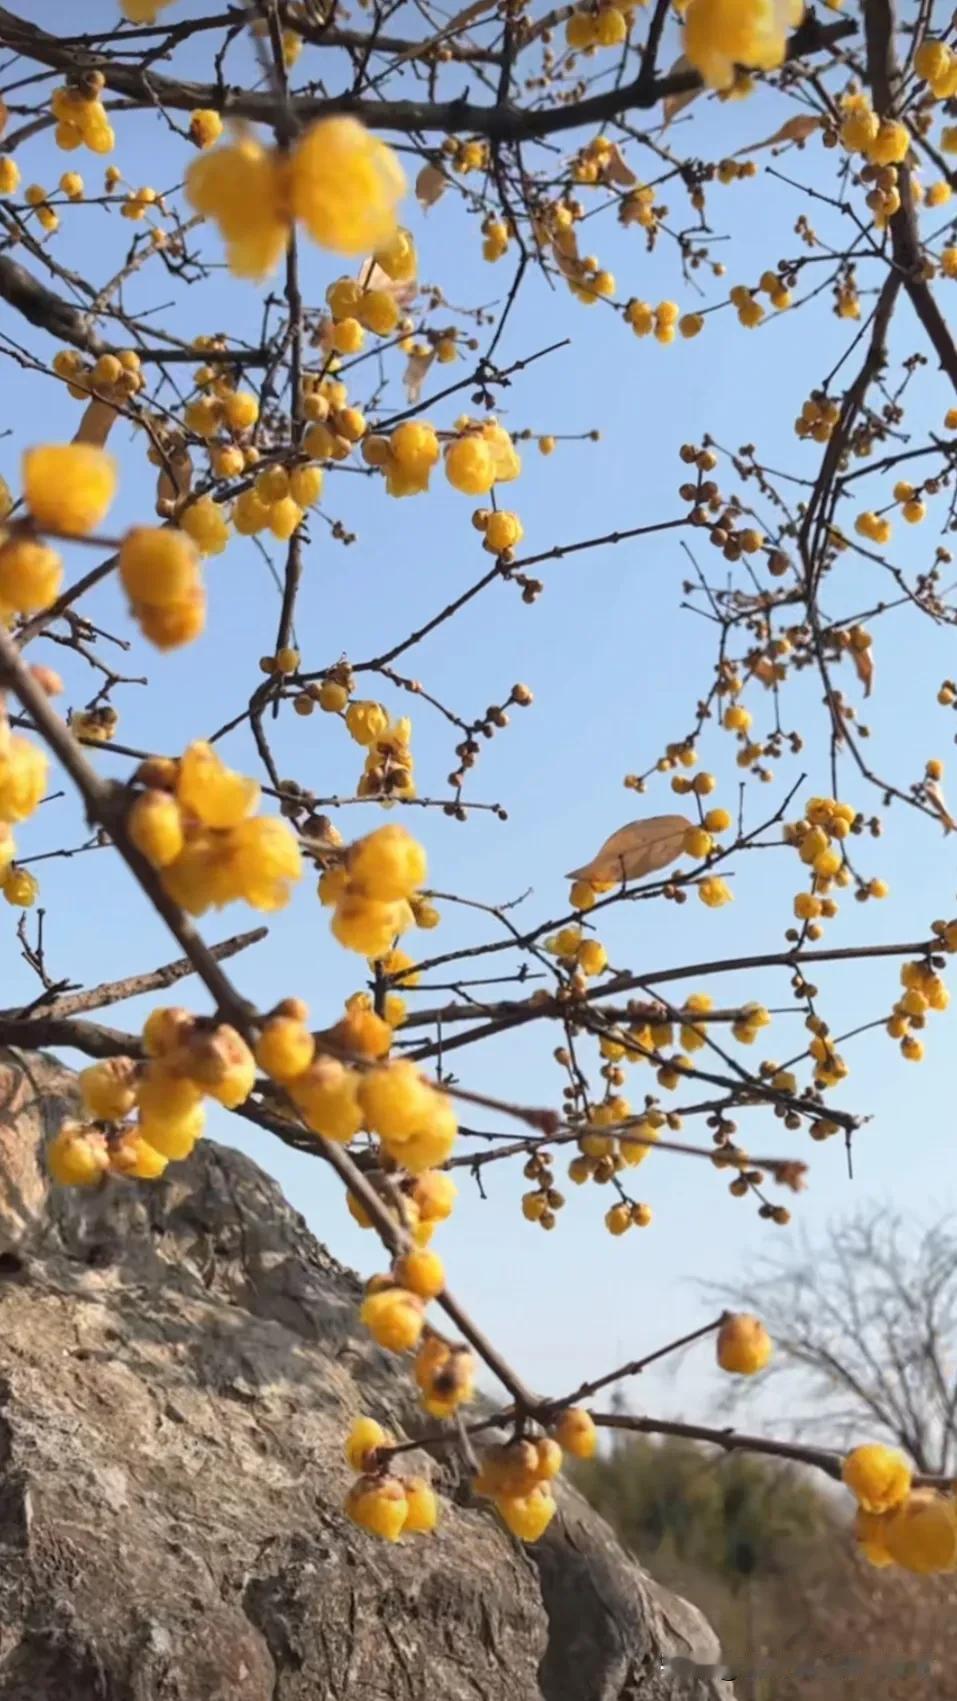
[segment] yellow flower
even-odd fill
[[[219,829],[235,827],[253,813],[259,803],[260,789],[256,782],[228,768],[221,760],[214,748],[206,742],[198,741],[190,745],[184,753],[177,772],[176,791],[178,803],[207,826]]]
[[[360,1318],[378,1345],[391,1352],[402,1353],[417,1345],[423,1326],[423,1302],[416,1296],[396,1287],[387,1288],[367,1294],[360,1311]]]
[[[196,109],[191,115],[189,125],[191,139],[201,149],[209,149],[219,138],[223,130],[222,120],[218,112],[210,109]]]
[[[23,535],[13,537],[0,547],[0,608],[7,612],[34,613],[46,608],[56,599],[62,579],[62,560],[58,553],[47,545]]]
[[[363,254],[394,237],[396,230],[396,207],[405,190],[405,178],[395,154],[352,117],[334,117],[320,120],[305,132],[292,151],[290,193],[292,211],[319,245],[346,254]]]
[[[344,1507],[347,1516],[361,1528],[390,1542],[396,1542],[407,1524],[409,1507],[405,1486],[400,1480],[387,1476],[364,1476],[357,1479],[349,1490]]]
[[[435,1528],[438,1521],[438,1503],[434,1492],[427,1481],[420,1477],[404,1479],[403,1485],[406,1497],[407,1513],[403,1534],[428,1533]]]
[[[333,1058],[320,1056],[289,1084],[290,1094],[308,1127],[314,1132],[336,1142],[347,1143],[359,1132],[363,1119],[358,1097],[358,1073]]]
[[[14,865],[7,870],[0,883],[4,898],[12,906],[18,908],[29,908],[34,904],[39,893],[39,882],[29,869],[18,867]]]
[[[733,895],[724,880],[719,877],[709,877],[701,882],[698,888],[698,894],[701,901],[708,907],[721,907],[732,900]]]
[[[273,271],[285,249],[289,238],[289,222],[285,205],[285,166],[275,150],[269,150],[250,135],[206,153],[192,163],[186,175],[186,196],[198,212],[215,219],[226,244],[229,267],[238,276],[261,279]]]
[[[237,884],[237,895],[256,909],[269,912],[285,907],[291,897],[290,886],[302,876],[302,860],[298,840],[286,821],[275,815],[243,821],[230,832],[230,847]]]
[[[349,853],[348,868],[350,888],[376,900],[387,902],[410,897],[413,891],[425,881],[427,870],[426,857],[423,849],[401,825],[382,826],[354,844]]]
[[[865,1511],[859,1507],[854,1521],[854,1536],[858,1547],[864,1558],[872,1565],[878,1568],[885,1568],[893,1563],[886,1546],[886,1532],[890,1517],[876,1515]]]
[[[882,1444],[873,1443],[856,1447],[845,1458],[842,1468],[842,1478],[864,1511],[874,1514],[884,1514],[902,1503],[909,1493],[911,1484],[911,1470],[905,1457],[900,1451]]]
[[[194,543],[184,532],[168,528],[136,527],[125,536],[119,555],[119,574],[125,590],[133,603],[161,609],[180,605],[196,587],[199,581],[198,555]]]
[[[752,1375],[764,1368],[769,1361],[773,1350],[771,1338],[758,1318],[748,1314],[728,1314],[720,1329],[717,1338],[717,1361],[722,1369],[733,1374]]]
[[[79,1073],[78,1082],[84,1107],[89,1116],[98,1120],[118,1120],[128,1115],[136,1104],[135,1079],[135,1065],[130,1058],[115,1058],[90,1065]]]
[[[788,29],[800,23],[804,10],[803,0],[691,0],[685,15],[684,54],[708,86],[728,91],[734,84],[736,65],[765,70],[775,69],[784,62]]]
[[[13,734],[0,755],[0,822],[17,823],[29,817],[36,809],[46,789],[47,759],[42,750],[17,734]]]
[[[895,1563],[913,1572],[924,1574],[953,1571],[957,1562],[957,1508],[952,1497],[939,1494],[930,1489],[914,1490],[888,1518],[884,1537],[887,1551]]]
[[[565,1410],[554,1427],[555,1438],[563,1449],[574,1457],[587,1459],[594,1455],[597,1445],[597,1430],[589,1413],[583,1409],[573,1407]]]
[[[39,528],[76,536],[88,535],[102,521],[111,504],[116,490],[117,472],[115,459],[103,450],[88,444],[41,445],[25,452],[22,465],[24,499]]]
[[[538,1540],[547,1528],[557,1510],[555,1501],[547,1485],[538,1483],[526,1496],[496,1496],[496,1506],[510,1531],[523,1541],[532,1543]]]
[[[108,1149],[103,1134],[91,1127],[72,1121],[66,1121],[47,1148],[46,1155],[47,1166],[54,1181],[64,1185],[81,1186],[96,1186],[109,1167]]]
[[[496,478],[495,463],[491,447],[483,437],[468,435],[456,439],[447,446],[445,458],[446,476],[450,484],[462,493],[472,496],[484,495],[490,490]]]

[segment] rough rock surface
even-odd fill
[[[356,1328],[357,1279],[326,1254],[265,1174],[240,1154],[207,1142],[160,1185],[113,1183],[96,1196],[47,1187],[39,1153],[70,1101],[71,1077],[48,1058],[0,1053],[0,1699],[8,1701],[673,1701],[729,1701],[730,1685],[688,1666],[719,1661],[718,1643],[696,1609],[655,1585],[571,1490],[561,1493],[562,1513],[538,1547],[524,1550],[438,1459],[430,1467],[449,1499],[436,1537],[391,1549],[357,1532],[339,1511],[348,1476],[340,1455],[344,1430],[361,1409],[414,1434],[407,1377]]]

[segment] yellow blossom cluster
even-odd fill
[[[298,713],[311,714],[315,707],[341,718],[351,738],[366,751],[363,769],[357,784],[358,795],[363,797],[410,798],[415,797],[414,764],[411,748],[412,724],[408,716],[393,721],[382,703],[352,697],[356,682],[346,662],[330,670],[321,683],[311,683],[295,702]],[[320,882],[319,894],[324,905],[336,904],[342,881],[341,871],[329,870],[329,876]],[[293,672],[298,662],[297,652],[289,651],[287,657],[262,658],[265,671]],[[430,923],[417,921],[417,925],[435,925],[436,918]]]
[[[262,278],[272,272],[286,248],[294,221],[299,221],[320,246],[345,254],[363,254],[390,240],[396,231],[396,208],[406,185],[395,153],[349,116],[321,119],[307,129],[288,152],[266,146],[250,133],[238,132],[234,140],[201,154],[187,172],[187,195],[198,212],[215,219],[226,245],[230,269],[238,276]]]
[[[473,1356],[466,1347],[449,1343],[445,1338],[426,1327],[415,1358],[414,1375],[425,1411],[434,1418],[445,1419],[452,1417],[459,1407],[473,1397],[475,1368]],[[408,1262],[403,1260],[404,1273],[402,1280],[408,1285]],[[421,1285],[412,1290],[421,1293]]]
[[[481,230],[483,239],[482,246],[482,255],[486,261],[493,263],[502,258],[508,251],[510,236],[509,226],[505,219],[489,217],[482,222]]]
[[[877,116],[866,93],[853,93],[845,96],[842,102],[841,140],[849,152],[862,154],[872,166],[882,167],[900,164],[906,158],[910,145],[910,134],[906,126],[897,120]]]
[[[392,1439],[376,1420],[362,1416],[354,1422],[345,1447],[346,1463],[358,1474],[347,1495],[344,1509],[348,1517],[362,1529],[393,1543],[402,1535],[427,1533],[435,1529],[438,1519],[438,1505],[434,1492],[426,1479],[420,1476],[404,1477],[391,1474],[387,1463],[380,1465],[380,1456],[393,1445]]]
[[[597,255],[580,256],[574,224],[583,216],[583,209],[578,202],[560,201],[545,206],[537,216],[534,225],[535,238],[543,250],[550,250],[557,267],[575,298],[589,306],[614,295],[616,286],[614,275],[602,267]],[[612,160],[621,158],[607,138],[600,136],[589,142],[576,158],[571,172],[576,181],[587,184],[604,182],[613,169]]]
[[[900,505],[902,518],[909,524],[919,524],[926,518],[927,508],[923,498],[922,489],[905,480],[898,480],[893,487],[894,501]]]
[[[935,99],[942,101],[950,100],[957,96],[957,55],[947,43],[938,39],[926,37],[918,47],[914,61],[914,68],[918,76],[927,82]]]
[[[444,458],[446,477],[453,488],[468,496],[484,496],[497,484],[510,482],[519,476],[522,462],[507,431],[494,417],[479,421],[463,418],[456,422],[456,434],[446,445]]]
[[[804,0],[690,0],[684,15],[684,54],[708,86],[721,90],[733,88],[737,66],[771,71],[780,66],[785,59],[788,31],[799,25],[804,13]]]
[[[358,279],[343,277],[327,286],[326,299],[339,333],[332,340],[332,345],[340,353],[356,353],[362,345],[362,333],[367,330],[380,337],[390,336],[399,325],[402,314],[394,291],[381,287],[368,287]],[[341,328],[347,324],[350,328],[349,336],[344,339]]]
[[[942,977],[928,961],[912,960],[903,964],[900,971],[900,980],[903,991],[895,1003],[886,1025],[888,1035],[899,1042],[902,1055],[907,1061],[920,1062],[924,1055],[923,1043],[917,1036],[925,1027],[929,1011],[946,1011],[950,1001],[949,991]]]
[[[81,445],[43,445],[25,452],[22,464],[23,497],[29,516],[24,522],[6,529],[0,524],[0,618],[9,621],[17,614],[32,615],[53,604],[62,583],[63,565],[59,553],[36,535],[39,531],[69,538],[86,536],[102,521],[111,503],[116,488],[116,468],[112,458],[93,446]],[[12,502],[4,501],[3,508],[8,513]]]
[[[382,1203],[397,1224],[405,1227],[417,1246],[428,1246],[438,1226],[452,1214],[458,1190],[451,1176],[443,1170],[426,1170],[416,1175],[409,1174],[390,1178],[391,1186],[382,1196]],[[350,1193],[346,1198],[350,1214],[363,1230],[373,1229],[374,1224],[364,1205]]]
[[[557,1509],[552,1485],[560,1473],[565,1453],[578,1458],[592,1458],[597,1444],[597,1432],[591,1415],[582,1408],[566,1407],[549,1427],[549,1431],[536,1440],[524,1436],[486,1449],[481,1457],[479,1473],[472,1483],[475,1492],[492,1500],[508,1529],[523,1542],[534,1543],[544,1534]]]
[[[880,515],[872,511],[864,511],[858,515],[855,521],[855,529],[859,535],[880,546],[886,545],[890,540],[892,532],[891,521],[884,515]]]
[[[104,451],[91,445],[81,444],[47,444],[25,451],[22,461],[23,496],[33,524],[38,530],[72,538],[88,536],[102,522],[115,496],[117,477],[116,462]]]
[[[521,461],[508,431],[493,418],[477,422],[464,415],[455,422],[454,434],[446,442],[444,457],[445,472],[449,483],[458,491],[471,496],[486,496],[497,483],[506,483],[516,478],[521,470]],[[387,494],[396,497],[420,494],[428,490],[431,474],[442,453],[437,431],[426,421],[403,421],[388,436],[371,435],[364,439],[362,452],[366,463],[384,472]]]
[[[832,919],[838,912],[837,902],[831,895],[833,888],[849,886],[851,876],[840,847],[851,831],[858,814],[852,806],[831,798],[814,797],[808,801],[803,818],[786,824],[784,831],[785,841],[797,850],[800,860],[810,872],[810,889],[796,893],[793,903],[794,916],[805,925],[807,934],[812,940],[821,937],[821,920]],[[872,896],[884,896],[883,890],[879,889]]]
[[[12,826],[26,820],[35,812],[46,790],[48,764],[46,754],[41,748],[12,730],[5,712],[0,709],[0,886],[7,901],[18,907],[29,907],[35,900],[39,886],[31,872],[14,864],[16,849]]]
[[[473,526],[483,535],[483,547],[490,553],[498,557],[507,556],[521,540],[524,534],[523,526],[517,514],[509,510],[497,510],[479,509],[472,515]]]
[[[133,349],[100,355],[95,361],[87,360],[76,348],[59,349],[53,360],[53,369],[66,383],[69,395],[74,399],[88,401],[93,397],[112,404],[122,405],[144,388],[145,380],[139,355]]]
[[[574,11],[566,23],[565,38],[569,48],[576,51],[602,47],[620,46],[627,39],[632,12],[636,7],[645,5],[647,0],[617,0],[616,4],[599,4],[592,8],[584,8]]]
[[[363,445],[363,458],[367,464],[384,471],[387,494],[397,498],[423,493],[428,490],[432,469],[439,461],[441,452],[438,436],[433,426],[427,422],[409,420],[396,426],[389,437],[377,436],[367,437]]]
[[[110,153],[115,145],[115,134],[99,97],[104,87],[105,80],[101,72],[89,70],[82,73],[75,83],[68,83],[55,89],[51,97],[51,112],[56,121],[54,137],[57,146],[64,151],[72,151],[84,145],[93,152],[101,155]]]
[[[337,866],[327,869],[320,878],[319,894],[323,903],[332,907],[331,930],[341,944],[372,959],[384,959],[396,937],[413,926],[414,914],[410,901],[426,877],[427,867],[424,849],[401,826],[383,826],[355,843]],[[369,744],[380,732],[372,715],[362,730],[370,733],[358,741]],[[349,713],[380,706],[352,703]],[[354,712],[351,730],[355,738],[359,715]]]
[[[301,875],[301,857],[298,842],[288,823],[278,817],[255,817],[261,791],[256,783],[228,768],[209,744],[197,742],[189,746],[180,759],[152,757],[139,766],[136,777],[141,787],[130,801],[125,826],[132,844],[159,874],[165,889],[189,914],[197,915],[239,899],[265,912],[279,909],[288,902],[292,885]]]
[[[250,488],[240,493],[233,508],[232,521],[236,531],[242,536],[255,536],[266,530],[280,541],[288,541],[301,525],[307,509],[320,500],[324,479],[322,468],[313,463],[288,466],[276,461],[263,468]]]
[[[656,307],[635,298],[629,301],[624,308],[624,319],[638,338],[653,334],[658,342],[666,345],[674,342],[681,317],[679,305],[672,301],[663,301]]]
[[[817,393],[810,396],[802,405],[801,413],[795,421],[794,429],[797,436],[802,439],[810,439],[817,443],[828,442],[841,416],[841,406],[839,400]]]
[[[231,1110],[245,1101],[252,1089],[256,1072],[254,1056],[243,1038],[231,1025],[195,1017],[180,1007],[161,1007],[152,1012],[143,1029],[144,1063],[122,1056],[88,1066],[78,1077],[85,1121],[65,1120],[46,1151],[51,1176],[62,1185],[97,1186],[108,1172],[136,1179],[153,1180],[163,1174],[169,1161],[186,1159],[204,1130],[206,1096]]]
[[[842,1478],[858,1503],[854,1532],[858,1548],[869,1563],[882,1569],[892,1565],[923,1575],[957,1570],[957,1502],[952,1492],[942,1492],[930,1487],[912,1487],[912,1470],[901,1451],[880,1443],[865,1443],[854,1448],[843,1461]]]
[[[123,540],[119,554],[118,568],[121,581],[129,599],[131,612],[145,636],[160,650],[172,649],[194,640],[204,629],[206,613],[206,596],[200,573],[200,558],[196,545],[186,532],[172,527],[141,527],[132,528]]]

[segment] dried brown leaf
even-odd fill
[[[0,98],[0,137],[2,137],[8,121],[9,113],[6,104],[2,98]]]
[[[443,172],[434,164],[428,163],[420,171],[416,179],[415,194],[422,208],[429,208],[439,200],[448,185],[448,180]]]
[[[606,155],[603,173],[605,179],[617,185],[628,188],[632,187],[638,182],[638,178],[627,164],[617,143],[612,143]]]
[[[648,818],[630,823],[612,835],[589,863],[571,872],[567,877],[572,880],[598,881],[627,881],[637,879],[667,866],[682,854],[684,833],[693,825],[687,818],[676,815],[668,815]]]
[[[429,348],[427,352],[410,354],[403,379],[409,404],[416,404],[420,399],[424,381],[434,359],[434,350]]]
[[[101,447],[105,446],[110,431],[118,416],[115,407],[97,396],[88,403],[81,417],[80,423],[72,441]]]
[[[404,307],[413,301],[417,293],[417,284],[415,280],[401,282],[392,279],[373,258],[369,258],[358,268],[357,279],[365,290],[374,290],[391,295],[398,305]]]
[[[761,141],[738,150],[735,157],[751,154],[779,143],[802,142],[808,139],[815,131],[821,127],[822,121],[819,117],[807,114],[793,117],[782,125],[775,133]]]
[[[863,649],[851,648],[850,653],[857,677],[863,685],[865,698],[871,695],[875,673],[875,665],[871,646]]]
[[[769,690],[775,682],[777,675],[774,663],[767,656],[760,656],[754,663],[750,670],[751,676],[759,680]]]
[[[700,87],[675,96],[669,97],[663,102],[664,128],[668,126],[676,116],[698,97],[701,91]],[[692,70],[691,63],[682,55],[674,63],[670,68],[668,75],[675,75]]]
[[[932,780],[927,780],[923,788],[928,801],[942,823],[946,833],[957,830],[957,823],[949,812],[942,790],[938,783]]]

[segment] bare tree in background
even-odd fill
[[[760,1309],[776,1342],[776,1358],[765,1375],[801,1383],[805,1392],[793,1420],[804,1432],[815,1422],[856,1440],[890,1438],[908,1453],[920,1471],[952,1474],[957,1454],[957,1227],[949,1217],[926,1227],[872,1204],[831,1228],[821,1244],[804,1237],[783,1256],[763,1258],[739,1289],[720,1289],[722,1296]]]

